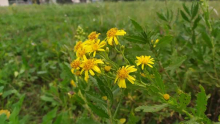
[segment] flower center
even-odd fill
[[[91,59],[90,59],[86,61],[83,68],[86,70],[89,70],[93,68],[95,64],[93,60]]]
[[[80,57],[84,57],[82,56],[86,54],[86,53],[85,49],[79,49],[78,52],[77,52]]]
[[[121,68],[120,71],[119,69],[117,74],[120,79],[124,79],[128,77],[128,72],[125,68]]]
[[[91,34],[87,37],[91,40],[92,40],[96,39],[96,34],[97,36],[96,32],[94,32],[90,33]]]
[[[80,61],[79,60],[75,60],[71,63],[71,67],[74,68],[78,68],[80,65]]]
[[[82,47],[82,42],[81,41],[79,42],[75,45],[74,50],[76,51]]]
[[[118,29],[116,28],[111,28],[107,33],[107,37],[114,37],[116,34]]]
[[[96,42],[95,45],[94,43],[92,47],[93,51],[97,51],[99,48],[99,46]]]

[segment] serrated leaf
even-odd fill
[[[137,31],[143,32],[144,31],[142,27],[141,28],[140,24],[135,21],[136,20],[130,19],[133,25]]]
[[[191,95],[190,94],[182,93],[181,93],[178,98],[179,103],[178,107],[181,107],[179,108],[185,109],[190,102],[191,100]]]
[[[109,115],[101,108],[91,103],[88,103],[89,106],[93,112],[94,113],[100,117],[105,118],[109,118]]]
[[[182,18],[188,22],[190,22],[189,18],[187,17],[185,13],[181,10],[180,11]]]
[[[197,95],[196,104],[196,108],[195,106],[196,110],[196,116],[201,117],[203,117],[205,114],[207,103],[207,97],[205,91],[205,90],[200,84],[200,90],[201,90]]]
[[[157,112],[168,106],[168,105],[169,104],[165,103],[160,105],[146,106],[140,106],[136,108],[135,107],[135,111],[142,111],[143,109],[143,112]]]

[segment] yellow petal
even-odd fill
[[[114,82],[115,84],[117,82],[118,78],[118,76],[116,76],[116,78]]]
[[[126,88],[126,86],[125,79],[119,79],[119,80],[118,84],[119,88]]]
[[[141,68],[142,68],[143,71],[144,67],[144,65],[143,63]]]
[[[91,70],[89,70],[90,74],[93,76],[96,74]]]
[[[113,38],[114,37],[109,37],[111,38],[107,38],[107,39],[109,45],[114,45],[112,44]]]
[[[118,30],[116,34],[117,35],[125,35],[127,33],[123,30]]]
[[[101,70],[96,66],[95,65],[92,69],[98,73],[101,73]]]
[[[118,45],[119,43],[117,37],[114,37],[115,44]]]
[[[94,51],[93,56],[94,58],[96,54],[96,51]]]
[[[129,75],[127,79],[133,84],[134,84],[135,78]]]

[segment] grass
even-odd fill
[[[61,63],[66,62],[68,63],[72,60],[68,57],[73,56],[72,52],[75,40],[74,36],[79,25],[88,33],[94,31],[100,32],[103,37],[107,30],[112,27],[116,27],[124,29],[128,32],[133,32],[133,28],[129,20],[131,18],[137,21],[147,29],[155,29],[162,22],[158,20],[156,12],[164,11],[167,7],[173,10],[176,12],[178,7],[181,7],[182,2],[168,2],[166,7],[165,2],[158,2],[149,1],[147,2],[128,2],[106,3],[97,3],[68,5],[20,5],[0,8],[0,86],[5,85],[5,91],[10,91],[13,89],[20,94],[27,94],[22,109],[22,115],[29,114],[31,123],[40,123],[43,116],[51,109],[47,103],[41,101],[43,96],[49,89],[49,85],[62,83],[66,83],[62,73],[63,67]],[[16,93],[12,93],[4,97],[6,102],[2,102],[0,108],[10,108],[11,104],[18,100]],[[219,2],[210,2],[210,5],[220,14]],[[213,12],[212,16],[219,19],[219,16]]]

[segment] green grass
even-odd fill
[[[6,96],[3,103],[1,98],[0,108],[10,109],[12,104],[16,102],[19,98],[14,94],[25,94],[26,96],[22,108],[21,115],[29,115],[31,123],[40,123],[43,116],[51,109],[51,105],[45,102],[42,102],[41,96],[45,95],[49,89],[49,85],[59,85],[59,83],[68,83],[62,75],[64,69],[63,66],[64,61],[68,63],[72,60],[69,58],[73,56],[73,48],[76,40],[74,37],[77,27],[80,26],[88,33],[95,31],[102,33],[101,37],[105,37],[107,30],[113,27],[117,27],[125,30],[129,33],[133,33],[133,27],[130,22],[130,18],[135,20],[138,22],[148,30],[158,29],[161,22],[157,17],[156,12],[164,11],[166,7],[164,2],[153,2],[128,2],[106,3],[79,4],[73,5],[32,5],[28,6],[24,5],[20,5],[0,8],[0,86],[4,84],[5,88],[4,91],[10,91],[13,89],[19,93],[13,93]],[[168,2],[167,7],[177,13],[177,8],[182,6],[182,2]],[[220,2],[210,2],[210,4],[220,15]],[[213,12],[212,16],[219,20],[219,16]]]

